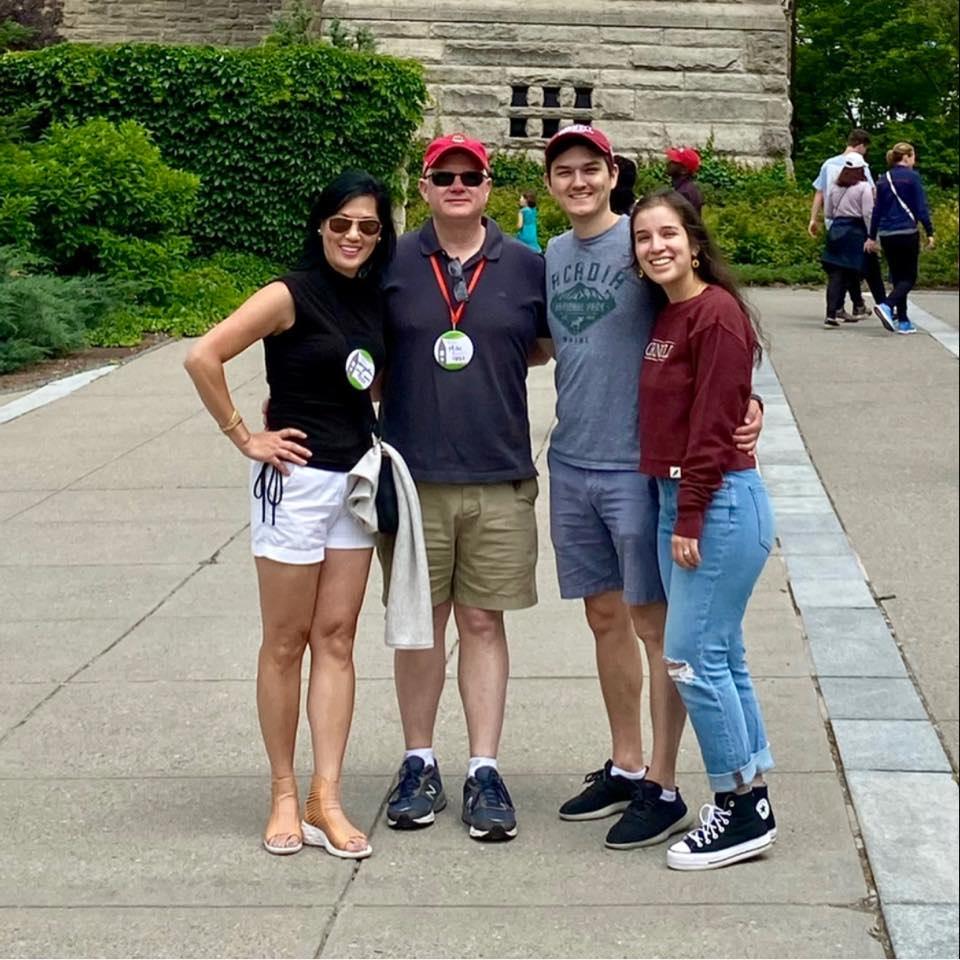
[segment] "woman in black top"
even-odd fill
[[[355,631],[371,560],[373,539],[346,510],[346,475],[370,446],[374,415],[369,387],[384,364],[383,318],[379,279],[396,246],[389,196],[382,184],[364,172],[344,172],[322,192],[310,215],[303,258],[294,271],[261,289],[190,348],[185,364],[205,406],[231,440],[251,462],[251,533],[259,583],[263,636],[258,665],[257,696],[260,724],[271,768],[273,805],[262,843],[271,854],[295,854],[304,843],[321,846],[337,857],[359,859],[372,853],[367,837],[347,820],[340,806],[340,774],[353,711],[355,678],[352,654]],[[271,397],[265,431],[248,430],[232,402],[224,374],[224,364],[262,338]],[[311,651],[307,712],[312,737],[315,769],[308,800],[301,820],[294,769],[295,740],[299,720],[301,665],[307,645]]]

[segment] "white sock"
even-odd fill
[[[669,790],[665,788],[661,788],[661,799],[671,803],[676,801],[677,795],[676,789]]]
[[[421,748],[405,751],[404,758],[417,757],[423,761],[425,767],[433,766],[436,767],[436,759],[434,754],[433,747]]]
[[[469,761],[467,776],[472,778],[478,769],[485,766],[489,766],[496,770],[498,769],[497,759],[490,757],[471,757]]]
[[[648,768],[645,766],[638,771],[627,771],[615,765],[611,765],[611,774],[633,780],[640,780],[645,778]]]

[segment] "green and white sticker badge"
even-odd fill
[[[471,362],[474,354],[474,346],[468,335],[456,329],[452,329],[439,336],[435,342],[434,349],[434,356],[436,361],[443,369],[451,371],[461,370]]]
[[[375,379],[376,369],[371,353],[363,349],[355,349],[348,356],[345,367],[346,377],[351,386],[358,390],[368,390]]]

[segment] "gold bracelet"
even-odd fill
[[[239,411],[235,407],[233,412],[227,423],[220,428],[222,432],[227,433],[232,432],[242,421],[242,417]]]

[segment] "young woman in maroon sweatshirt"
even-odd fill
[[[701,825],[667,850],[668,867],[690,870],[709,869],[756,856],[771,845],[777,833],[763,774],[774,766],[761,714],[746,663],[742,629],[745,607],[774,542],[773,515],[753,457],[735,448],[732,432],[743,419],[751,393],[752,367],[761,357],[759,330],[693,207],[680,194],[667,189],[640,200],[631,216],[631,233],[637,270],[661,287],[665,300],[644,355],[640,380],[640,470],[657,478],[659,493],[659,561],[668,603],[664,657],[695,728],[715,801],[701,810]]]

